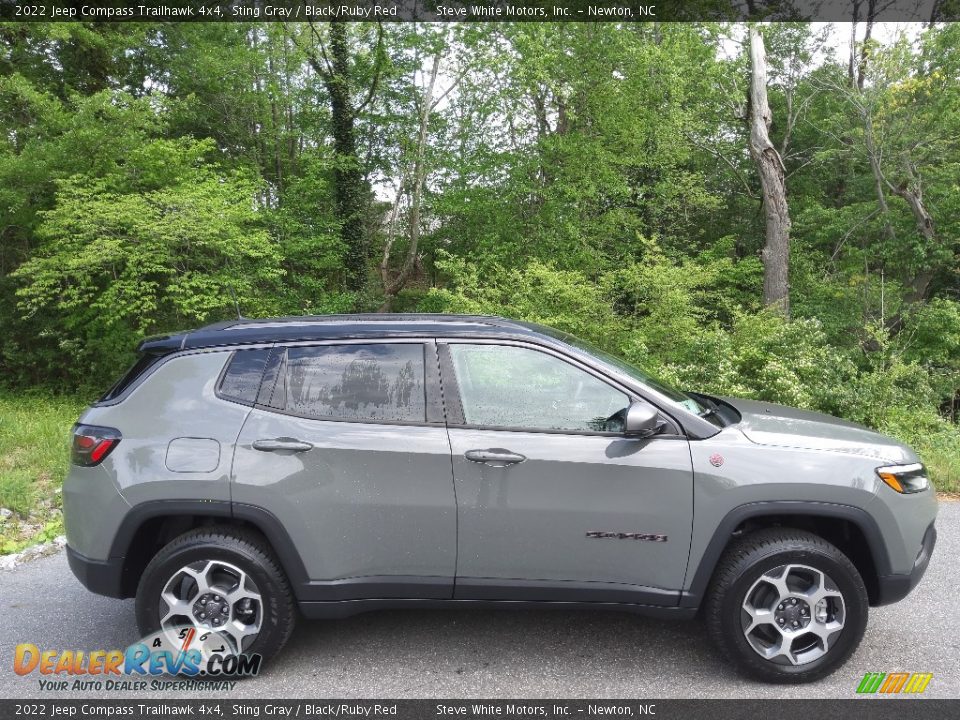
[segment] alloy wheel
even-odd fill
[[[746,640],[754,651],[772,663],[786,665],[804,665],[823,657],[833,647],[844,627],[846,612],[844,599],[835,582],[823,571],[800,563],[780,566],[764,573],[753,583],[745,595],[741,607],[741,627]]]
[[[160,622],[162,630],[173,640],[182,628],[192,626],[202,634],[213,631],[229,640],[235,653],[241,653],[252,643],[260,631],[263,619],[263,603],[260,591],[248,573],[233,564],[217,560],[205,560],[191,563],[177,570],[166,583],[161,593]]]

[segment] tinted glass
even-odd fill
[[[476,426],[559,430],[619,432],[623,430],[624,410],[630,405],[628,396],[575,366],[548,354],[524,348],[507,346],[454,344],[449,346],[466,423]]]
[[[418,344],[368,344],[288,348],[286,365],[286,410],[317,418],[366,421],[425,421],[424,368],[423,346]]]
[[[219,394],[226,398],[247,404],[253,404],[257,396],[266,360],[270,352],[268,348],[235,351],[219,387]]]
[[[700,413],[705,409],[695,398],[669,385],[649,372],[638,367],[616,356],[606,352],[586,341],[565,332],[544,326],[534,325],[537,330],[562,341],[583,352],[612,366],[634,380],[656,391],[677,405],[691,412]]]

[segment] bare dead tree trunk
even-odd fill
[[[769,131],[772,122],[767,93],[767,77],[766,54],[762,38],[755,25],[749,29],[751,69],[750,98],[750,131],[749,150],[756,166],[761,183],[766,232],[762,258],[764,270],[763,300],[766,305],[775,308],[785,316],[789,316],[790,307],[789,298],[790,221],[785,182],[785,168],[781,157],[770,140]]]

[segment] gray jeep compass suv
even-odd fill
[[[936,497],[913,450],[866,428],[824,415],[765,403],[682,392],[567,334],[549,328],[493,317],[410,315],[356,315],[231,321],[142,342],[138,363],[99,401],[86,410],[73,430],[73,466],[63,488],[69,559],[74,574],[93,592],[119,598],[136,597],[137,623],[144,634],[193,628],[226,636],[233,651],[273,656],[289,638],[297,615],[326,619],[383,608],[488,604],[612,609],[680,619],[700,614],[720,648],[743,672],[765,681],[804,682],[830,674],[854,652],[864,632],[869,607],[899,601],[921,580],[935,543]]]

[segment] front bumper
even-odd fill
[[[68,562],[72,572],[88,590],[97,594],[115,598],[129,597],[124,591],[124,558],[109,558],[105,561],[91,559],[75,551],[68,544],[66,551]]]
[[[936,543],[937,533],[934,524],[931,524],[925,532],[913,569],[909,574],[899,574],[882,576],[878,577],[878,589],[876,598],[872,605],[877,606],[895,603],[906,597],[920,582],[927,568]]]

